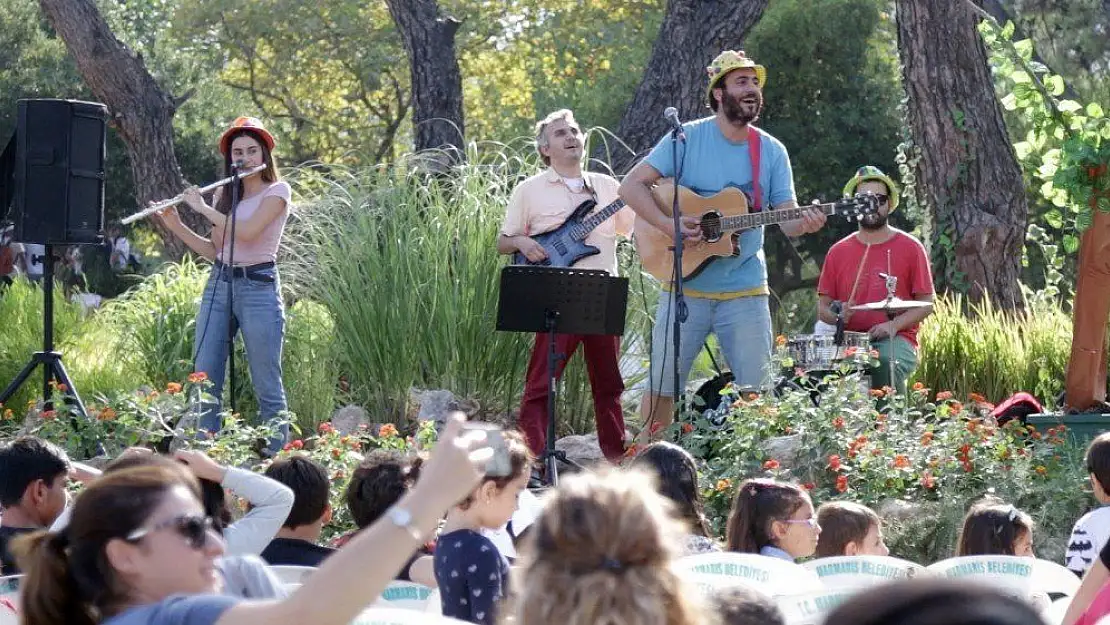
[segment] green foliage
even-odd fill
[[[973,392],[982,394],[991,401],[1000,401],[1018,391],[1029,392],[1051,405],[1063,390],[1064,377],[1070,353],[1071,318],[1054,299],[1026,297],[1024,310],[1020,312],[1004,311],[987,300],[969,306],[959,297],[937,299],[933,314],[923,322],[918,335],[920,343],[919,366],[913,378],[928,387],[952,391],[961,396]]]
[[[811,492],[815,504],[842,498],[871,506],[885,515],[884,532],[893,555],[926,564],[954,555],[957,532],[970,502],[990,493],[1032,513],[1037,523],[1034,539],[1039,557],[1061,560],[1071,525],[1093,502],[1086,491],[1081,448],[1059,427],[1040,433],[1017,422],[1002,428],[984,413],[986,406],[977,395],[958,396],[946,390],[935,394],[920,384],[908,395],[881,399],[887,404],[880,414],[875,403],[882,392],[862,393],[856,374],[832,380],[815,405],[807,390],[788,390],[778,397],[739,396],[732,387],[724,390],[724,425],[719,429],[698,413],[689,414],[669,432],[701,459],[701,485],[716,531],[721,532],[739,482],[753,476],[795,481]],[[779,457],[771,456],[767,439],[789,436],[790,446],[777,446]]]

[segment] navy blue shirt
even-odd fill
[[[446,616],[478,624],[489,625],[495,623],[495,611],[508,586],[508,565],[492,541],[475,531],[464,529],[441,535],[436,546],[434,562],[434,572],[441,595],[442,614]]]

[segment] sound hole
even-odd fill
[[[704,239],[710,243],[718,241],[722,237],[721,216],[719,212],[712,211],[703,214],[700,221],[700,225]]]

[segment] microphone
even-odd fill
[[[664,112],[664,118],[668,123],[672,131],[677,137],[681,141],[685,142],[686,138],[683,127],[679,119],[679,115],[677,109],[672,106],[666,108]]]
[[[241,159],[232,162],[232,168],[235,169],[242,169],[244,165],[244,161]]]

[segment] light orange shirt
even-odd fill
[[[583,172],[587,188],[580,193],[574,193],[552,167],[521,182],[513,191],[500,232],[506,236],[530,236],[547,232],[555,229],[564,223],[581,203],[590,199],[597,199],[596,212],[618,199],[619,183],[612,177],[600,173]],[[575,265],[575,269],[600,269],[608,271],[612,275],[617,275],[616,242],[617,234],[628,236],[632,233],[635,215],[631,208],[625,207],[593,230],[587,237],[585,242],[598,248],[599,254],[582,259]]]

